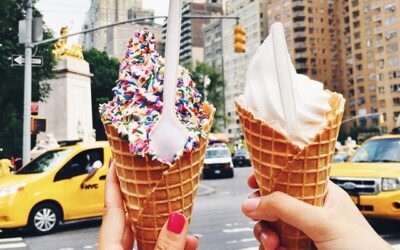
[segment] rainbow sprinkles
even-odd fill
[[[136,31],[133,37],[129,40],[124,58],[119,69],[119,77],[113,90],[114,96],[111,101],[100,105],[99,110],[105,124],[112,124],[122,136],[127,138],[129,142],[129,149],[132,154],[144,156],[147,154],[152,158],[168,164],[171,164],[184,153],[188,153],[196,149],[201,138],[206,136],[203,130],[204,126],[208,123],[209,118],[202,110],[201,95],[196,89],[187,69],[180,66],[178,70],[176,108],[177,118],[187,127],[189,134],[184,149],[180,152],[176,153],[172,163],[156,157],[149,147],[150,137],[150,133],[157,122],[160,116],[163,104],[163,94],[164,60],[155,49],[156,43],[154,35],[145,28]]]

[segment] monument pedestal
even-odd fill
[[[91,92],[91,75],[88,62],[72,57],[67,56],[60,58],[54,70],[56,78],[47,80],[51,89],[48,98],[43,102],[39,102],[39,116],[47,120],[46,134],[53,133],[57,141],[70,140],[89,140],[93,139],[94,131],[92,121]]]

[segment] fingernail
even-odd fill
[[[249,198],[251,199],[246,199],[243,203],[243,207],[247,212],[251,212],[255,211],[258,206],[260,202],[260,198]]]
[[[176,234],[180,234],[182,231],[184,227],[185,223],[185,218],[182,214],[175,212],[171,214],[170,214],[167,225],[167,230],[171,232]]]
[[[266,246],[268,238],[266,234],[262,233],[260,235],[260,239],[263,246]]]

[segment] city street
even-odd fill
[[[240,210],[240,202],[247,197],[250,192],[246,185],[245,181],[247,177],[251,172],[251,168],[235,168],[235,175],[234,179],[202,180],[205,187],[202,187],[197,201],[191,226],[191,234],[196,234],[200,236],[200,249],[258,249],[258,245],[253,236],[252,231],[253,223],[243,216]],[[50,249],[60,250],[85,249],[95,249],[97,240],[98,231],[101,221],[97,219],[94,220],[76,223],[72,223],[62,226],[59,232],[48,236],[32,237],[27,233],[0,234],[0,249],[29,249],[33,250]],[[400,222],[393,221],[373,220],[372,223],[378,232],[397,249],[400,249]]]

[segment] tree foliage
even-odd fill
[[[92,49],[84,52],[84,57],[86,61],[90,63],[90,72],[94,75],[91,79],[92,107],[93,126],[96,131],[96,140],[106,140],[107,138],[105,134],[103,126],[101,122],[99,112],[98,110],[99,104],[107,102],[112,99],[113,95],[112,89],[115,85],[115,81],[117,80],[118,76],[118,71],[120,62],[115,58],[110,58],[106,52],[101,52],[96,49]]]
[[[206,87],[207,93],[207,99],[209,103],[213,104],[217,111],[216,113],[215,120],[213,128],[214,131],[222,131],[223,128],[217,124],[224,122],[225,117],[224,112],[224,84],[221,72],[218,71],[207,64],[203,63],[198,63],[194,69],[190,69],[191,76],[193,81],[197,83],[196,87],[202,95],[204,101],[204,76],[208,76],[211,81],[210,85]]]
[[[3,152],[0,152],[0,156],[21,155],[22,149],[23,98],[24,88],[24,67],[11,67],[11,62],[10,57],[14,54],[24,54],[24,44],[18,44],[18,21],[24,19],[24,8],[21,0],[1,0],[0,3],[0,95],[0,108],[1,112],[0,119],[0,148],[3,148]],[[53,76],[52,68],[55,63],[51,52],[52,48],[52,44],[42,45],[33,49],[33,54],[44,57],[44,64],[42,68],[32,68],[32,101],[44,100],[49,92],[49,87],[45,80]],[[44,39],[52,37],[52,33],[47,29],[44,30]],[[41,16],[38,11],[34,9],[34,16]]]

